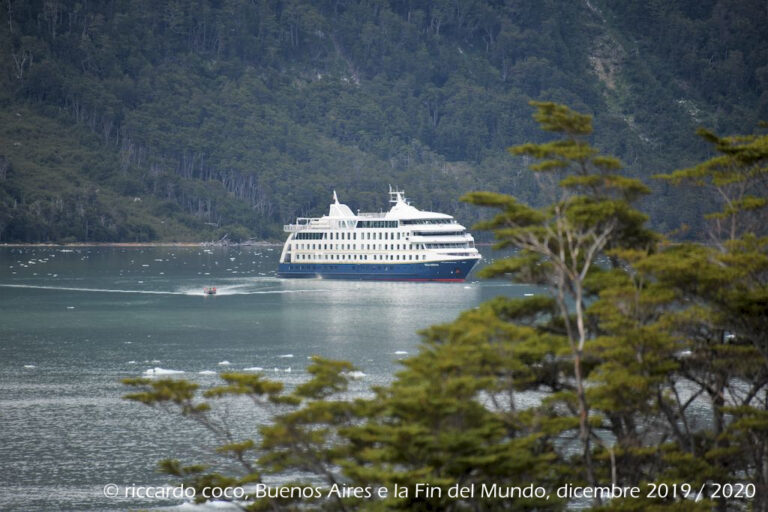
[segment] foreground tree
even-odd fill
[[[526,144],[509,148],[513,154],[533,157],[539,161],[530,167],[534,172],[551,174],[559,179],[560,194],[551,205],[538,209],[520,203],[512,196],[483,192],[467,194],[463,199],[474,204],[498,208],[501,212],[492,220],[477,226],[493,231],[499,242],[497,248],[511,246],[521,250],[518,255],[500,260],[484,269],[480,275],[487,277],[506,275],[517,281],[546,286],[554,298],[568,344],[573,365],[573,397],[566,393],[559,395],[564,404],[575,403],[586,478],[592,486],[598,483],[592,456],[592,426],[589,416],[590,410],[585,386],[589,370],[584,358],[587,343],[596,336],[587,319],[586,304],[589,292],[585,282],[595,269],[596,259],[604,250],[619,247],[652,247],[654,236],[642,226],[648,218],[632,207],[631,203],[650,191],[639,181],[619,174],[620,164],[617,159],[602,155],[586,141],[592,130],[591,117],[577,113],[562,105],[534,102],[537,112],[535,118],[545,130],[562,135],[560,139],[540,144]]]

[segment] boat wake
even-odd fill
[[[136,294],[167,295],[204,296],[203,290],[202,286],[180,288],[174,291],[151,290],[92,288],[17,284],[0,284],[0,287],[5,288],[38,289],[44,290],[65,291],[106,293]],[[217,287],[217,292],[215,296],[238,295],[279,294],[301,293],[312,292],[320,292],[324,290],[316,289],[254,289],[248,284]]]

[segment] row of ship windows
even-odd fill
[[[294,240],[358,240],[357,232],[342,231],[340,232],[301,232],[294,235]],[[362,240],[401,240],[401,232],[361,232],[359,239]],[[404,239],[406,233],[402,233]]]
[[[314,244],[304,243],[294,244],[288,249],[303,250],[392,250],[415,250],[453,248],[469,248],[471,244],[464,242],[458,242],[454,243],[427,243],[399,244],[358,244],[329,244]]]
[[[300,254],[295,256],[295,260],[300,261],[339,261],[341,260],[352,261],[413,261],[426,260],[426,255],[406,255],[402,254],[376,255],[352,255],[348,254],[334,255],[316,255]]]
[[[357,232],[341,231],[343,232],[301,232],[294,235],[294,240],[358,240]],[[361,232],[359,240],[399,240],[406,237],[406,233],[396,232]],[[413,236],[460,236],[464,234],[464,231],[447,232],[424,232],[414,231]]]
[[[365,249],[370,250],[404,250],[425,249],[425,244],[318,244],[300,243],[298,244],[294,244],[292,248],[296,250],[361,250]]]

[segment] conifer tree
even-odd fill
[[[499,242],[496,247],[512,246],[520,250],[516,256],[499,260],[482,271],[484,277],[507,275],[519,282],[544,285],[551,290],[568,342],[573,369],[573,392],[586,479],[592,486],[598,482],[592,457],[592,424],[585,386],[589,370],[589,362],[584,360],[588,341],[594,338],[586,311],[588,290],[586,280],[596,267],[596,260],[605,250],[618,247],[646,247],[653,244],[654,238],[643,226],[647,216],[632,208],[631,203],[650,191],[641,182],[620,174],[621,163],[615,158],[602,155],[587,141],[592,132],[591,117],[573,111],[565,106],[547,102],[532,102],[537,110],[535,118],[544,130],[558,134],[560,138],[553,141],[539,144],[528,143],[510,148],[510,153],[534,158],[538,161],[530,167],[533,172],[550,174],[559,179],[559,192],[550,205],[538,209],[519,203],[513,196],[479,191],[465,195],[464,200],[477,205],[497,208],[501,211],[495,218],[478,226],[493,231]]]

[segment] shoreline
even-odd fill
[[[281,246],[281,243],[265,241],[260,241],[256,242],[239,244],[232,243],[228,244],[222,244],[207,242],[85,242],[63,243],[0,243],[0,247],[21,248],[27,248],[68,247],[223,247],[264,247]]]

